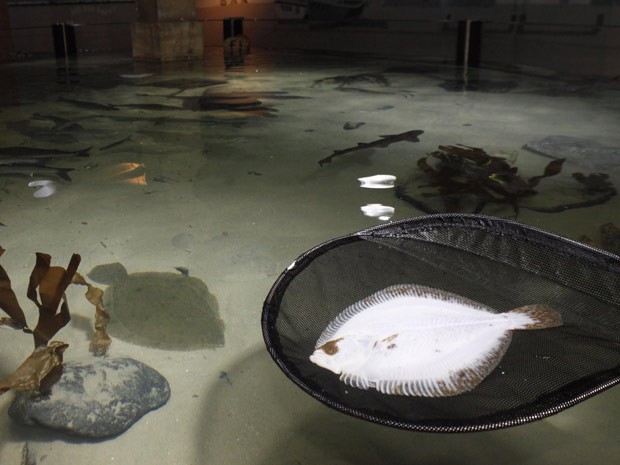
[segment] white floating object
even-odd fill
[[[36,198],[43,198],[48,197],[56,193],[57,188],[55,182],[51,180],[41,180],[37,181],[33,181],[28,183],[28,187],[39,187],[35,191],[33,195]]]
[[[348,307],[329,324],[319,338],[310,361],[339,375],[342,382],[357,388],[366,389],[373,388],[385,394],[432,397],[452,396],[466,392],[477,386],[500,362],[510,343],[512,330],[549,328],[562,324],[560,314],[546,305],[539,304],[523,306],[504,313],[499,313],[477,302],[439,289],[410,284],[401,284],[388,287]]]
[[[396,209],[393,207],[380,204],[367,204],[367,205],[360,207],[365,216],[374,217],[379,219],[385,221],[389,220],[393,215]]]
[[[361,184],[360,187],[366,188],[379,189],[384,189],[393,188],[396,177],[392,175],[373,175],[373,176],[358,178]]]

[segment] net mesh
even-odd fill
[[[327,242],[300,256],[277,280],[264,304],[262,324],[265,341],[270,354],[288,377],[308,393],[329,406],[359,418],[390,426],[420,431],[443,432],[481,431],[517,425],[553,414],[620,382],[620,258],[540,230],[510,221],[476,215],[426,215],[373,228]],[[560,312],[564,323],[561,327],[545,330],[514,332],[510,346],[496,369],[476,388],[459,396],[436,398],[412,397],[382,394],[377,391],[352,388],[339,380],[337,375],[310,362],[316,341],[329,322],[348,306],[390,285],[404,283],[426,285],[458,294],[502,312],[531,303],[547,304]]]

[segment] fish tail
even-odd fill
[[[73,171],[73,168],[58,168],[57,171],[57,175],[61,178],[67,181],[72,181],[68,173],[71,171]]]
[[[85,157],[89,156],[89,151],[94,147],[92,146],[91,146],[84,149],[78,150],[79,151],[75,152],[75,156]]]
[[[544,304],[531,304],[513,309],[510,313],[517,315],[526,315],[531,321],[523,324],[514,329],[539,329],[550,328],[560,326],[563,324],[560,313],[549,306]]]

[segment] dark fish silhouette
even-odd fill
[[[160,104],[150,103],[137,103],[133,104],[119,104],[114,106],[118,107],[122,107],[139,110],[154,111],[184,110],[181,108],[176,106]]]
[[[332,155],[322,159],[318,162],[320,166],[331,162],[333,158],[353,152],[370,148],[385,148],[391,144],[403,141],[414,142],[419,142],[418,136],[425,132],[421,130],[412,130],[406,132],[394,135],[380,135],[381,139],[376,140],[368,143],[358,143],[356,146],[347,148],[342,150],[335,150]]]
[[[335,85],[339,88],[353,84],[362,83],[368,83],[383,86],[389,86],[390,84],[389,80],[382,74],[376,73],[360,73],[362,74],[350,75],[342,75],[329,77],[317,80],[316,79],[311,87],[320,86],[324,84]]]
[[[277,109],[264,105],[260,98],[279,99],[292,99],[309,98],[307,97],[295,96],[287,95],[286,92],[246,92],[212,93],[206,92],[201,96],[178,96],[174,94],[167,96],[167,98],[181,100],[183,109],[192,111],[205,112],[221,110],[233,112],[244,112],[244,114],[251,114],[257,116],[270,117],[274,117],[273,113],[277,112]],[[150,97],[155,97],[149,94],[138,94],[139,96]]]
[[[106,137],[110,135],[110,131],[105,129],[99,128],[86,129],[82,126],[81,121],[93,116],[81,117],[79,122],[49,114],[33,113],[28,120],[12,121],[7,123],[7,127],[33,140],[41,142],[57,144],[71,144],[76,143],[80,140],[87,140],[93,137]],[[43,125],[38,121],[43,121],[52,123]]]
[[[92,146],[79,150],[69,151],[54,149],[30,147],[18,146],[13,146],[11,147],[0,147],[0,159],[7,157],[13,157],[32,159],[52,158],[81,157],[87,157]]]
[[[131,140],[131,135],[123,139],[109,144],[105,146],[100,148],[99,150],[102,151],[110,149],[130,140]]]
[[[70,120],[52,115],[48,115],[39,113],[34,113],[30,118],[34,120],[45,121],[51,121],[54,125],[52,129],[54,131],[83,131],[84,129],[80,124]]]
[[[228,81],[219,80],[203,79],[182,78],[178,79],[172,79],[160,81],[153,81],[145,82],[143,81],[136,85],[148,87],[175,88],[185,90],[203,87],[208,87],[226,84]]]
[[[365,124],[364,122],[356,122],[354,123],[350,122],[346,122],[343,127],[344,130],[353,130],[358,128]]]
[[[34,124],[31,119],[25,120],[6,122],[6,127],[25,136],[29,139],[41,142],[56,144],[73,144],[78,142],[78,139],[75,134],[78,130],[74,127],[69,130],[59,130],[55,128],[42,128],[38,125]]]
[[[66,151],[62,150],[19,146],[13,147],[0,147],[0,176],[19,176],[23,177],[46,176],[44,177],[55,176],[63,180],[72,181],[68,173],[74,169],[72,168],[51,167],[45,165],[47,161],[60,158],[77,157],[75,156],[85,157],[89,155],[89,151],[92,147],[74,151]]]
[[[46,158],[33,158],[11,157],[0,157],[0,165],[34,165],[43,166],[46,162]]]
[[[58,100],[68,103],[77,107],[89,110],[106,111],[110,111],[119,110],[114,105],[88,101],[84,101],[75,99],[68,98],[61,96]]]
[[[549,136],[539,140],[534,140],[527,143],[523,148],[529,151],[545,156],[553,158],[564,158],[568,161],[576,164],[594,172],[603,172],[620,166],[620,147],[616,146],[607,146],[593,140],[583,139],[570,136],[557,135],[555,136]]]
[[[68,174],[74,168],[60,168],[50,167],[43,165],[0,165],[0,176],[17,176],[24,177],[45,176],[43,177],[55,176],[67,181],[72,181]]]

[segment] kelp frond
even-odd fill
[[[103,355],[107,352],[107,348],[112,342],[106,330],[110,317],[102,304],[103,290],[88,283],[82,275],[76,272],[71,283],[75,284],[87,286],[86,298],[91,304],[95,306],[95,332],[90,345],[90,351],[98,356]]]
[[[37,307],[39,311],[38,323],[33,331],[28,325],[24,313],[11,286],[11,282],[4,268],[0,265],[0,308],[9,316],[0,319],[0,324],[33,334],[35,348],[31,355],[11,374],[0,380],[0,394],[12,389],[22,391],[31,391],[36,393],[48,390],[61,376],[63,368],[63,354],[69,345],[60,341],[49,342],[52,337],[70,321],[69,309],[64,292],[73,279],[80,261],[79,254],[73,254],[67,269],[57,266],[51,266],[51,258],[48,254],[36,253],[36,262],[31,274],[27,291],[27,296]],[[0,247],[0,256],[4,253],[4,249]]]
[[[51,258],[49,254],[36,253],[36,264],[31,274],[27,294],[28,298],[39,308],[39,317],[37,325],[34,330],[35,347],[46,344],[57,332],[69,322],[70,315],[65,293],[66,289],[71,282],[82,257],[77,254],[73,254],[67,269],[56,266],[50,266]],[[60,303],[60,312],[57,311]]]

